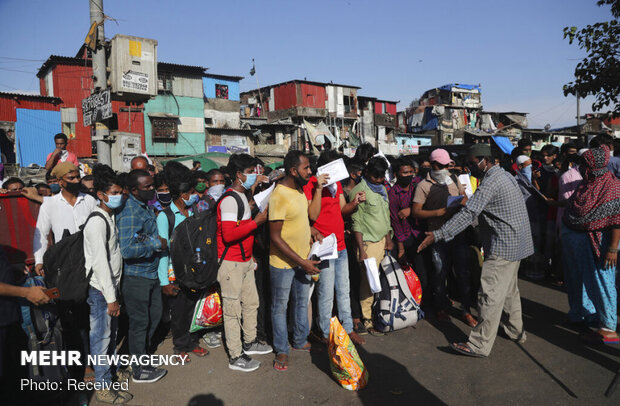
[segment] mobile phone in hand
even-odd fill
[[[51,299],[56,299],[60,297],[60,293],[58,288],[51,288],[45,290],[46,295]]]

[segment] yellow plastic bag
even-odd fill
[[[332,317],[330,321],[330,329],[328,350],[332,374],[342,387],[349,390],[362,390],[367,384],[369,375],[355,347],[350,338],[340,323],[337,317]]]

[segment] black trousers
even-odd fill
[[[171,311],[171,321],[170,325],[173,338],[173,342],[174,350],[178,352],[189,352],[198,346],[199,337],[203,334],[200,332],[190,333],[189,330],[197,301],[200,300],[201,292],[192,292],[186,289],[181,288],[176,296],[170,299]]]
[[[351,315],[353,319],[362,319],[362,314],[360,300],[360,288],[359,290],[361,274],[360,263],[358,262],[356,245],[352,237],[350,238],[345,238],[346,245],[347,249],[349,270],[350,295]]]

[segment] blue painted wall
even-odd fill
[[[180,117],[195,117],[204,119],[204,100],[200,98],[178,96],[174,97],[168,94],[160,94],[146,103],[144,108],[145,132],[145,144],[146,150],[149,155],[160,155],[175,156],[201,154],[205,152],[205,136],[204,131],[201,133],[186,133],[178,132],[177,142],[153,142],[151,134],[152,134],[151,120],[148,115],[150,113],[164,113],[176,115]]]
[[[238,101],[240,100],[239,91],[239,82],[235,81],[228,80],[218,79],[207,77],[203,77],[203,85],[204,93],[206,98],[215,98],[215,85],[218,84],[224,85],[228,85],[228,100]]]
[[[61,113],[57,111],[22,109],[17,108],[16,115],[17,120],[15,124],[16,142],[16,162],[22,166],[27,166],[34,163],[44,167],[47,155],[55,149],[54,135],[62,131],[61,117]]]

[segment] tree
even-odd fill
[[[581,29],[574,27],[564,27],[564,39],[568,38],[571,45],[575,41],[580,48],[586,50],[587,56],[575,67],[575,80],[565,85],[563,89],[565,97],[570,94],[582,97],[590,95],[594,96],[595,100],[592,106],[592,111],[598,111],[609,108],[614,117],[620,116],[620,21],[620,0],[598,0],[597,6],[610,5],[612,14],[614,18],[610,21],[593,24]]]

